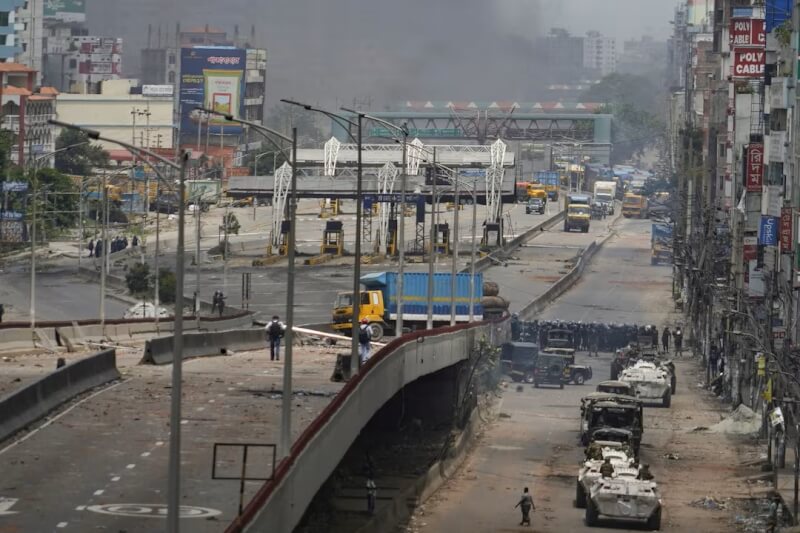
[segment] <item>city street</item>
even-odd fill
[[[578,441],[579,398],[592,391],[597,383],[609,377],[611,354],[603,354],[597,359],[580,354],[577,362],[593,366],[595,377],[584,386],[568,385],[564,390],[524,388],[518,393],[514,384],[505,389],[498,410],[502,415],[490,425],[457,475],[444,486],[415,517],[409,531],[431,532],[450,531],[490,532],[505,531],[570,532],[588,530],[584,524],[584,511],[573,506],[576,478],[583,451]],[[709,426],[719,421],[721,412],[696,385],[699,380],[693,361],[678,361],[678,391],[670,408],[646,407],[642,462],[649,463],[662,492],[664,509],[662,527],[665,531],[731,532],[732,510],[708,510],[688,505],[692,502],[710,495],[719,500],[747,495],[747,489],[739,477],[736,444],[722,435],[690,432],[696,426]],[[586,321],[675,324],[670,298],[671,268],[649,266],[649,222],[621,220],[616,235],[596,257],[580,283],[544,312],[542,318]],[[517,528],[519,513],[514,507],[524,486],[530,487],[536,507],[532,528]],[[602,523],[614,529],[592,528],[598,532],[630,527],[623,523]]]

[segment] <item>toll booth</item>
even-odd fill
[[[281,228],[279,242],[279,256],[288,256],[288,247],[289,233],[291,226],[291,221],[287,220],[283,220],[281,223]]]
[[[326,225],[323,234],[322,242],[320,250],[320,254],[329,254],[335,256],[342,256],[344,252],[344,237],[343,224],[341,221],[331,220],[326,222]]]
[[[450,230],[448,222],[443,224],[437,224],[434,233],[434,241],[433,245],[435,253],[444,254],[450,254]]]
[[[489,222],[485,223],[482,237],[481,246],[491,248],[502,247],[504,243],[504,228],[502,218],[498,222]]]
[[[328,198],[320,201],[320,211],[319,218],[323,218],[334,217],[339,215],[340,209],[339,199],[332,199]]]

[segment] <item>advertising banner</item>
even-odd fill
[[[778,236],[780,223],[780,219],[777,217],[766,216],[762,215],[759,232],[759,244],[767,246],[777,246],[778,242]]]
[[[784,207],[781,211],[779,236],[780,240],[780,248],[782,254],[791,254],[793,250],[793,232],[794,218],[793,209],[790,207]]]
[[[764,164],[763,166],[764,146],[762,143],[752,143],[747,146],[746,183],[746,190],[749,192],[762,192]]]
[[[743,259],[745,263],[749,263],[749,261],[755,261],[757,258],[758,252],[757,248],[758,244],[758,238],[751,236],[745,236],[743,239]]]
[[[766,54],[765,50],[743,48],[734,50],[734,56],[733,77],[739,79],[763,78],[765,74],[765,66]]]
[[[205,130],[205,118],[203,113],[194,109],[199,106],[213,109],[223,113],[228,113],[238,117],[242,114],[244,86],[244,78],[246,63],[246,50],[230,47],[196,47],[181,49],[181,76],[180,87],[181,123],[181,135],[196,135],[201,121]],[[223,117],[215,116],[210,119],[210,135],[226,134],[237,135],[242,131],[241,126],[227,121]]]
[[[85,0],[45,0],[43,8],[43,17],[57,19],[66,22],[86,22],[85,7]]]
[[[741,18],[732,18],[730,26],[730,47],[736,49],[742,47],[765,47],[766,43],[766,37],[765,22],[763,19]]]

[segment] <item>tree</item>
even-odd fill
[[[56,151],[70,146],[80,144],[70,149],[55,154],[55,168],[62,172],[67,174],[85,176],[91,173],[92,168],[108,166],[108,153],[99,145],[89,143],[89,138],[84,132],[65,128],[56,139]]]
[[[149,294],[151,287],[151,279],[149,265],[146,263],[137,263],[125,274],[126,286],[131,294],[138,297]]]
[[[176,296],[176,278],[174,273],[167,269],[159,269],[159,297],[160,303],[174,303]]]

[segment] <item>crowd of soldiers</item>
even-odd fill
[[[613,323],[609,324],[594,322],[590,323],[559,321],[521,321],[517,315],[512,315],[511,327],[513,340],[517,341],[537,343],[540,348],[544,348],[548,332],[555,329],[572,331],[577,350],[597,350],[611,352],[618,350],[638,341],[640,337],[648,335],[652,336],[653,344],[658,345],[659,341],[659,329],[654,325],[620,324]]]
[[[104,242],[99,239],[96,241],[90,240],[87,246],[89,253],[89,257],[99,257],[103,254],[103,250],[109,250],[112,254],[125,249],[128,248],[129,244],[136,248],[139,244],[139,240],[138,237],[134,235],[130,244],[126,236],[117,236],[104,246]]]

